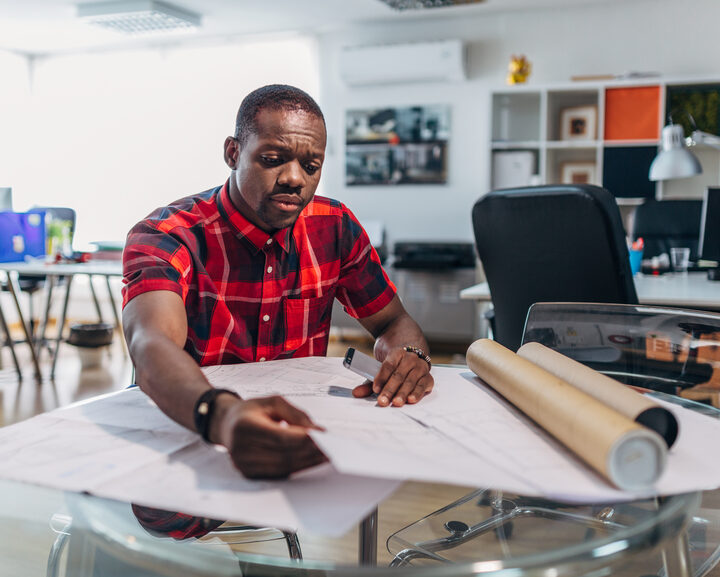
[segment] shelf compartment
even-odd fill
[[[597,151],[593,148],[566,148],[562,149],[548,149],[547,155],[546,183],[551,184],[589,184],[600,185],[601,181],[599,168],[597,164]]]
[[[603,186],[611,192],[616,198],[655,198],[656,188],[655,183],[648,179],[650,165],[657,154],[657,147],[653,146],[645,147],[619,147],[605,148],[603,152]]]
[[[661,118],[660,114],[661,92],[660,86],[642,86],[638,87],[616,88],[607,88],[605,94],[605,116],[604,137],[606,141],[646,140],[658,142],[660,136]]]
[[[548,119],[546,140],[551,141],[558,141],[562,140],[562,121],[563,111],[570,109],[575,109],[587,107],[592,107],[595,111],[595,126],[592,134],[589,135],[588,141],[594,141],[597,137],[597,130],[599,119],[599,112],[598,108],[599,98],[599,94],[598,90],[575,90],[573,91],[549,91],[547,97],[547,119]],[[578,142],[576,139],[571,142]]]
[[[508,94],[493,94],[492,111],[492,142],[504,142],[537,141],[541,140],[540,121],[540,93],[526,93]]]

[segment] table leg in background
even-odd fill
[[[94,277],[91,273],[88,277],[90,290],[91,294],[96,310],[98,317],[98,322],[103,324],[103,318],[101,309],[99,301],[94,287],[93,280]]]
[[[378,511],[377,506],[367,517],[363,519],[359,527],[359,564],[366,566],[375,566],[377,563],[377,535]]]
[[[57,282],[57,279],[53,274],[47,278],[46,300],[44,314],[42,318],[42,324],[39,331],[38,343],[38,357],[41,355],[42,347],[45,343],[45,337],[49,320],[52,296],[54,288]]]
[[[109,276],[105,276],[109,299],[114,317],[116,329],[120,338],[122,347],[123,353],[127,355],[127,346],[125,342],[123,333],[121,320],[118,311],[113,294]]]
[[[41,382],[42,378],[36,350],[29,330],[24,318],[16,290],[15,281],[11,273],[6,273],[7,285],[15,304],[21,326],[25,336],[26,341],[30,349],[32,361],[35,373],[36,381]]]
[[[67,281],[66,292],[60,319],[59,318],[55,347],[53,353],[52,363],[50,377],[54,380],[56,364],[59,352],[59,347],[62,340],[63,331],[66,318],[73,277],[73,275],[69,275],[66,277]]]
[[[1,306],[0,308],[0,328],[3,332],[5,336],[7,345],[9,346],[19,379],[22,380],[22,374],[18,360],[15,352],[13,339],[8,325],[6,319],[4,315]]]

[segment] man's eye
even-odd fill
[[[309,174],[313,174],[317,172],[320,168],[319,166],[313,165],[305,165],[305,171]]]
[[[282,163],[282,159],[278,157],[273,157],[263,156],[262,159],[263,163],[269,166],[274,166],[278,165]]]

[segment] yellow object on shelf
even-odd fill
[[[509,72],[507,78],[507,83],[511,85],[525,83],[531,72],[532,67],[531,64],[524,55],[512,55],[508,68]]]

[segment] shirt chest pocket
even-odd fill
[[[284,301],[285,324],[285,339],[283,348],[285,352],[295,351],[310,339],[327,336],[329,332],[334,292],[319,297],[309,298],[289,298]]]

